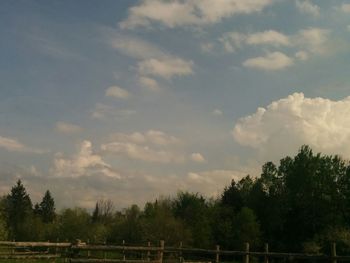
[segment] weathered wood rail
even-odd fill
[[[176,260],[173,258],[171,262],[190,263],[197,262],[190,255],[201,255],[202,259],[205,258],[202,262],[211,262],[220,263],[220,257],[225,256],[225,261],[227,261],[227,256],[237,257],[241,257],[243,263],[249,263],[252,257],[262,259],[261,261],[265,263],[269,263],[269,260],[284,259],[290,262],[297,260],[309,260],[313,262],[317,261],[334,263],[350,261],[350,256],[337,256],[335,243],[331,244],[330,255],[322,254],[288,253],[284,253],[270,252],[267,243],[263,252],[258,252],[250,251],[249,243],[246,243],[244,251],[239,251],[221,250],[218,245],[213,249],[184,248],[181,243],[179,247],[168,247],[164,246],[164,241],[160,241],[159,246],[151,246],[150,242],[145,246],[126,246],[123,241],[123,245],[112,245],[108,244],[100,245],[88,244],[80,242],[75,243],[31,242],[16,242],[0,241],[0,247],[6,251],[0,250],[0,260],[15,259],[23,262],[27,259],[44,259],[51,260],[62,259],[66,262],[85,263],[91,262],[136,263],[158,263],[169,262],[165,255],[177,255]],[[132,252],[138,252],[141,256],[127,259],[126,255]],[[99,258],[93,252],[99,252]]]

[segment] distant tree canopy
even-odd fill
[[[143,209],[133,205],[121,211],[115,211],[113,202],[109,200],[98,200],[91,214],[83,208],[69,208],[56,213],[54,200],[50,192],[46,191],[41,202],[32,207],[32,203],[20,179],[7,195],[0,199],[0,239],[34,240],[71,240],[80,239],[94,242],[137,243],[150,241],[154,243],[163,238],[168,245],[178,245],[181,241],[183,245],[204,248],[212,248],[217,243],[224,249],[242,249],[243,242],[250,242],[251,246],[257,248],[268,242],[274,251],[288,251],[325,252],[329,247],[330,242],[338,242],[339,252],[350,252],[350,163],[337,156],[314,154],[310,147],[302,146],[296,156],[282,158],[278,165],[268,162],[263,165],[260,177],[253,178],[249,175],[236,182],[232,180],[216,200],[208,200],[198,193],[179,192],[177,196],[170,198],[160,198],[152,202],[147,202]]]

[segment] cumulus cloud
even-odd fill
[[[143,76],[140,76],[139,79],[139,83],[143,86],[147,88],[152,91],[159,91],[160,89],[159,85],[157,81],[155,79]]]
[[[319,151],[330,153],[338,153],[350,158],[350,151],[348,146],[350,142],[350,97],[337,101],[321,98],[305,98],[304,93],[295,93],[287,97],[273,102],[265,108],[260,108],[253,114],[240,119],[236,124],[233,130],[233,134],[234,138],[239,144],[255,148],[266,153],[282,155],[294,151],[303,144],[307,144]]]
[[[291,35],[286,35],[280,32],[272,30],[268,30],[260,32],[256,32],[248,34],[237,32],[225,32],[219,39],[225,51],[231,53],[237,51],[237,50],[246,46],[269,46],[277,48],[287,47],[296,49],[295,56],[300,60],[306,60],[310,58],[310,54],[315,55],[325,55],[334,50],[330,41],[330,35],[331,31],[327,29],[314,27],[309,27],[311,28],[302,29]],[[283,60],[286,64],[282,68],[288,65],[288,66],[293,65],[291,57],[287,58],[280,52],[272,52],[273,56],[264,58],[264,66],[267,59],[275,59],[279,61]],[[262,57],[259,57],[259,64],[262,60]],[[279,64],[275,67],[281,68]],[[254,61],[254,64],[258,61]]]
[[[185,180],[189,187],[192,191],[196,191],[200,193],[203,193],[209,196],[216,197],[222,192],[224,187],[230,184],[233,178],[236,182],[248,174],[242,171],[226,170],[211,170],[213,171],[193,172],[189,172]]]
[[[239,0],[218,0],[214,1],[210,0],[195,1],[195,0],[186,1],[174,0],[170,1],[160,0],[143,0],[137,5],[130,8],[128,18],[120,23],[121,28],[128,29],[143,26],[151,26],[152,23],[156,22],[171,28],[185,26],[213,24],[221,21],[222,19],[227,18],[236,14],[249,14],[259,12],[272,3],[272,0],[247,0],[243,1]]]
[[[143,133],[139,132],[129,133],[131,134],[121,133],[115,133],[110,136],[111,142],[106,143],[101,146],[102,151],[108,154],[112,154],[116,155],[125,156],[131,159],[141,160],[143,161],[150,162],[169,163],[173,162],[177,163],[185,161],[184,155],[178,152],[171,149],[165,149],[163,148],[178,144],[181,142],[178,138],[167,134],[161,131],[154,130],[150,130]]]
[[[202,163],[206,161],[204,157],[203,158],[202,154],[198,153],[192,153],[191,156],[191,160],[195,162]]]
[[[247,59],[247,60],[243,62],[243,66],[250,68],[254,68],[269,71],[281,70],[293,65],[293,58],[289,57],[283,53],[279,52],[274,52],[272,53],[268,53],[268,54],[264,56]]]
[[[269,30],[267,31],[259,32],[251,34],[245,37],[246,41],[247,44],[252,45],[265,45],[267,44],[275,46],[286,46],[290,45],[290,42],[289,37],[279,32],[273,30]]]
[[[32,153],[41,154],[46,152],[46,151],[38,149],[33,148],[25,145],[18,140],[14,138],[12,138],[0,136],[0,148],[3,148],[7,150],[8,151],[13,152],[28,153]]]
[[[70,158],[65,158],[60,154],[56,154],[54,161],[54,167],[52,171],[54,176],[63,177],[79,177],[95,175],[102,175],[115,178],[120,178],[120,175],[111,168],[111,166],[104,161],[101,156],[93,152],[92,145],[91,141],[83,141],[80,146],[79,152]]]
[[[297,0],[296,2],[296,6],[298,10],[302,13],[316,17],[320,15],[320,7],[317,5],[312,3],[311,1],[307,0]]]
[[[9,167],[0,163],[0,192],[4,194],[9,192],[11,188],[19,178],[21,179],[34,202],[39,202],[47,189],[49,189],[55,200],[57,208],[79,206],[89,209],[93,209],[97,200],[102,198],[111,199],[119,210],[133,204],[144,205],[146,201],[151,201],[160,196],[176,195],[178,190],[197,192],[209,197],[215,197],[220,194],[225,186],[230,184],[232,179],[238,180],[247,174],[241,171],[217,170],[185,173],[183,174],[175,174],[164,171],[161,175],[157,175],[137,172],[132,172],[122,171],[123,176],[119,179],[109,176],[102,176],[96,173],[89,173],[89,176],[70,177],[36,175],[31,168],[27,168],[15,166]]]
[[[184,59],[164,51],[156,45],[141,39],[118,34],[110,30],[105,31],[110,35],[107,38],[110,45],[121,53],[134,58],[138,60],[137,69],[140,76],[140,83],[149,88],[155,90],[158,85],[155,79],[149,78],[149,76],[154,76],[169,79],[175,76],[184,76],[193,74],[193,67],[194,63],[190,60]]]
[[[138,70],[140,74],[145,76],[149,75],[161,77],[167,79],[169,79],[175,76],[183,76],[193,74],[193,62],[184,60],[179,58],[167,57],[162,58],[153,58],[141,61],[138,64]]]
[[[318,28],[308,28],[306,29],[300,30],[296,36],[294,37],[295,45],[299,45],[298,46],[307,48],[311,53],[321,54],[325,54],[329,51],[328,42],[329,40],[330,30],[326,29]]]
[[[122,99],[127,99],[130,95],[130,94],[127,90],[120,88],[122,87],[116,86],[111,86],[105,91],[105,95],[109,97],[112,97]]]
[[[56,123],[55,127],[57,131],[66,134],[73,134],[78,133],[82,131],[82,128],[79,126],[71,123],[63,122],[56,122]]]
[[[148,146],[145,146],[131,143],[115,142],[105,144],[101,145],[101,150],[105,152],[105,153],[118,155],[125,156],[131,159],[139,160],[148,162],[167,163],[171,163],[173,162],[178,163],[184,161],[184,157],[175,153],[163,150],[159,150],[153,149]]]
[[[218,40],[223,44],[225,50],[228,52],[234,52],[237,48],[241,48],[243,44],[248,45],[268,45],[276,47],[285,46],[289,46],[292,44],[289,36],[286,35],[274,30],[266,30],[268,31],[257,32],[249,34],[245,34],[237,32],[228,32],[224,33],[222,37]]]

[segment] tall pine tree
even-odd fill
[[[32,203],[30,198],[26,191],[26,190],[21,181],[22,180],[18,180],[15,186],[12,187],[11,193],[7,195],[5,203],[5,212],[7,219],[7,224],[10,231],[10,234],[12,238],[16,239],[20,238],[20,228],[23,223],[26,219],[32,215]]]
[[[53,198],[49,190],[47,190],[40,204],[39,205],[39,213],[41,216],[43,222],[45,223],[49,223],[53,222],[56,216],[55,209],[55,203]]]

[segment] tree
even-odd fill
[[[185,244],[189,244],[191,232],[186,228],[184,223],[179,219],[174,217],[172,209],[172,201],[168,198],[163,198],[165,199],[157,200],[152,203],[148,203],[145,205],[144,214],[141,221],[145,240],[149,240],[153,242],[157,242],[160,240],[165,240],[166,244],[173,246],[178,245],[181,240]]]
[[[21,239],[21,232],[22,230],[21,225],[32,216],[32,203],[30,198],[26,191],[26,190],[21,181],[22,180],[18,180],[15,186],[12,186],[11,193],[7,195],[5,203],[5,213],[7,221],[7,225],[9,229],[11,238],[16,240]]]
[[[89,233],[90,227],[90,216],[88,212],[84,209],[80,208],[75,208],[73,209],[64,209],[59,217],[58,221],[59,229],[59,236],[60,240],[65,240],[74,241],[77,239],[85,240],[89,239],[90,231]]]
[[[39,213],[44,223],[49,223],[53,222],[56,216],[55,209],[55,204],[54,200],[51,195],[49,190],[47,190],[40,204],[39,205]]]
[[[261,233],[260,230],[260,226],[252,209],[245,207],[243,207],[239,212],[234,219],[234,241],[236,248],[240,248],[245,242],[249,242],[252,246],[256,246],[260,244]]]
[[[195,194],[187,192],[179,192],[176,199],[173,200],[173,208],[175,217],[182,220],[184,223],[184,225],[190,229],[192,237],[192,246],[197,247],[209,247],[212,242],[212,235],[211,231],[210,224],[209,208],[205,199],[205,198],[197,193]]]
[[[100,200],[96,202],[95,208],[92,215],[92,222],[95,223],[99,222],[105,224],[106,224],[110,223],[113,217],[114,206],[113,202],[109,199],[100,199]]]
[[[238,211],[243,207],[244,203],[243,199],[236,183],[234,179],[232,179],[231,184],[229,187],[225,187],[224,191],[221,196],[221,204],[227,206],[231,207],[235,210],[233,211]]]
[[[6,222],[4,214],[5,202],[6,201],[5,197],[0,197],[0,241],[4,241],[7,240],[8,236],[8,230],[7,232]]]

